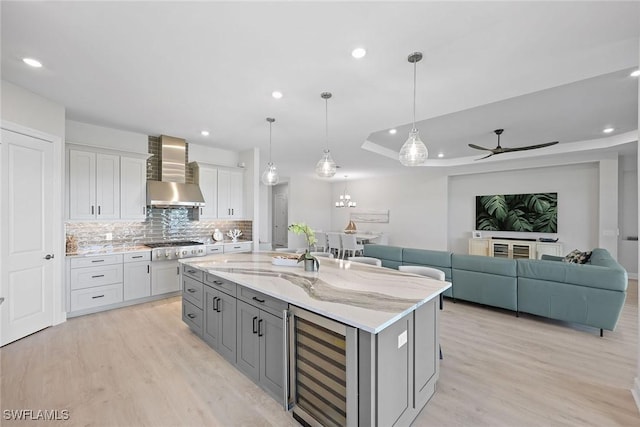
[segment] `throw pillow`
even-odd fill
[[[591,251],[583,252],[579,250],[575,249],[568,254],[567,254],[563,260],[565,262],[571,263],[584,264],[588,262],[590,258],[592,253]]]

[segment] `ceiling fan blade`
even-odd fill
[[[558,140],[553,142],[546,143],[534,145],[521,147],[511,148],[503,148],[503,152],[507,152],[522,151],[536,149],[542,148],[554,145],[558,143]]]
[[[481,158],[475,159],[476,161],[479,160],[485,159],[494,155],[493,151],[492,153],[491,153],[488,155]]]
[[[486,148],[473,144],[468,144],[469,147],[480,150],[489,151],[493,151],[493,149]]]

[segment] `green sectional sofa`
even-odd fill
[[[557,260],[508,259],[471,255],[462,255],[449,252],[398,247],[383,245],[364,245],[364,255],[381,259],[383,267],[396,268],[401,265],[421,265],[439,269],[445,272],[446,280],[453,284],[445,296],[515,311],[533,314],[559,320],[578,323],[598,328],[602,336],[603,329],[614,330],[626,298],[627,272],[611,256],[606,249],[595,248],[588,264],[558,262],[563,258],[551,257]]]

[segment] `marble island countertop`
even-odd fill
[[[374,334],[378,333],[421,305],[433,299],[450,287],[450,283],[385,268],[336,259],[319,258],[320,268],[318,272],[306,272],[301,264],[294,266],[281,266],[271,265],[272,257],[284,255],[276,252],[256,252],[248,253],[225,254],[179,260],[180,262],[305,309]]]

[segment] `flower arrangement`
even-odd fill
[[[298,263],[305,260],[305,270],[309,270],[308,265],[309,263],[311,267],[311,272],[315,269],[319,269],[319,262],[316,257],[312,256],[310,253],[313,246],[316,242],[315,232],[307,225],[303,223],[292,223],[288,228],[288,230],[296,234],[300,235],[304,235],[308,248],[298,259]]]

